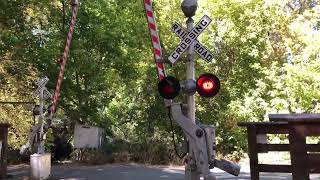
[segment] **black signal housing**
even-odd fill
[[[218,77],[214,75],[209,73],[205,73],[205,74],[200,75],[196,82],[196,88],[199,95],[203,97],[213,97],[219,92],[220,88],[220,81]]]
[[[180,85],[179,80],[176,78],[171,76],[167,76],[158,83],[158,89],[160,96],[166,99],[174,99],[179,93],[181,88]]]

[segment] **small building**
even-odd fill
[[[74,148],[78,149],[87,148],[100,148],[102,144],[103,138],[103,129],[98,127],[92,126],[83,125],[77,124],[74,129]]]

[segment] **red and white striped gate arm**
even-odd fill
[[[155,58],[158,75],[159,80],[161,80],[166,76],[165,72],[165,68],[163,63],[159,63],[159,61],[157,61],[162,59],[162,52],[160,42],[160,40],[157,29],[156,24],[154,13],[152,6],[151,0],[144,0],[144,2],[148,23],[151,39],[153,47],[154,58]]]
[[[72,38],[73,30],[75,23],[77,12],[79,5],[79,0],[71,0],[72,6],[72,15],[70,23],[64,50],[61,65],[60,70],[56,87],[53,98],[53,102],[51,108],[51,113],[49,119],[53,119],[52,118],[54,114],[55,110],[58,100],[60,90],[62,82],[64,71],[68,56]]]

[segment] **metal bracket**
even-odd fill
[[[167,57],[163,57],[161,58],[155,59],[155,62],[158,63],[164,63],[171,64],[171,63],[168,59]]]
[[[183,130],[189,141],[190,147],[190,154],[194,154],[194,160],[196,164],[197,168],[199,172],[204,175],[205,178],[212,176],[211,174],[210,176],[210,170],[208,164],[208,154],[207,149],[206,138],[204,130],[199,126],[195,124],[183,114],[181,109],[181,105],[176,103],[173,103],[170,108],[171,108],[171,114],[173,118]]]
[[[211,168],[216,167],[225,171],[233,175],[238,176],[240,172],[240,166],[231,162],[222,159],[220,160],[215,159],[215,155],[216,153],[214,148],[215,144],[213,141],[215,138],[214,128],[210,126],[194,124],[193,122],[182,113],[182,109],[181,104],[176,103],[172,103],[170,109],[171,107],[171,114],[173,118],[182,129],[186,136],[188,140],[190,145],[189,154],[193,154],[194,161],[198,171],[203,174],[205,179],[215,178],[213,174],[210,171],[209,164]]]
[[[155,62],[158,63],[164,63],[172,65],[175,65],[173,64],[169,61],[167,57],[163,57],[163,58],[156,59]],[[190,61],[187,59],[189,58],[180,57],[180,61],[185,63]]]
[[[164,106],[167,108],[171,106],[173,102],[171,99],[164,99]]]

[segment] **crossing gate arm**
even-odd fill
[[[159,80],[162,80],[166,76],[165,72],[165,68],[163,63],[159,63],[158,59],[159,60],[162,59],[162,51],[160,41],[156,24],[156,22],[152,5],[151,0],[144,0],[145,11],[148,23],[149,31],[152,43],[154,56],[156,64],[157,71]]]
[[[155,62],[157,72],[159,81],[160,81],[166,77],[165,68],[164,63],[160,63],[160,62],[162,58],[162,51],[161,46],[160,39],[157,28],[156,23],[154,12],[152,5],[152,0],[142,0],[144,1],[145,11],[149,29],[150,36],[153,48],[153,51]],[[172,100],[164,99],[165,106],[170,106],[170,105],[172,102]]]

